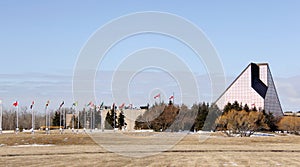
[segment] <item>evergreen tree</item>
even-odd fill
[[[205,121],[204,125],[202,129],[206,131],[213,131],[211,130],[215,131],[216,127],[216,120],[222,115],[222,111],[216,106],[218,105],[213,104],[209,107],[209,111]]]
[[[280,119],[280,118],[275,117],[271,112],[266,113],[264,109],[263,111],[262,111],[266,119],[266,122],[265,122],[268,126],[270,128],[269,130],[273,132],[278,130],[278,126],[277,125]]]
[[[105,128],[108,129],[113,129],[114,127],[118,127],[117,124],[117,116],[115,112],[115,107],[113,107],[110,112],[107,113],[105,121]]]
[[[223,113],[224,114],[225,114],[230,111],[233,107],[231,103],[229,102],[224,106]]]
[[[243,108],[246,112],[249,112],[250,110],[247,104],[245,104]]]
[[[199,105],[198,112],[197,116],[195,120],[194,129],[197,130],[197,131],[202,129],[204,125],[204,123],[208,114],[209,109],[208,111],[209,106],[204,103],[203,103]]]
[[[105,122],[105,129],[113,129],[113,118],[111,114],[109,113],[111,112],[107,112]]]
[[[122,110],[119,115],[118,121],[118,125],[119,129],[123,129],[122,128],[125,124],[125,116]]]
[[[54,117],[52,121],[52,125],[55,126],[59,126],[60,125],[59,120],[60,122],[60,112],[58,111],[56,111]],[[62,120],[61,119],[61,121],[62,121]],[[61,123],[61,125],[62,125],[62,124]]]
[[[80,127],[83,128],[84,128],[84,122],[85,112],[85,108],[83,108],[83,110],[79,112],[79,119]]]
[[[232,109],[236,110],[237,111],[241,111],[242,109],[241,105],[236,101],[232,104]]]

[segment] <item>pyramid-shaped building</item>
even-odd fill
[[[259,63],[261,64],[250,63],[246,68],[233,82],[217,100],[215,103],[222,110],[228,102],[232,103],[237,100],[239,103],[246,104],[251,108],[255,106],[256,108],[261,110],[264,109],[265,111],[273,113],[275,115],[283,115],[282,109],[280,103],[278,96],[272,76],[269,67],[268,63]]]

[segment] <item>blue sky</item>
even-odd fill
[[[60,92],[70,92],[72,88],[72,78],[74,66],[81,48],[89,38],[97,29],[113,19],[135,12],[154,11],[169,12],[180,16],[192,22],[203,31],[215,47],[223,64],[226,76],[231,77],[237,76],[250,62],[269,62],[275,80],[282,81],[279,85],[285,85],[278,94],[282,95],[284,109],[291,109],[296,110],[300,98],[298,94],[293,94],[293,99],[288,101],[283,98],[288,95],[287,90],[293,89],[296,85],[286,85],[285,79],[294,79],[300,76],[300,68],[298,64],[300,52],[300,24],[299,20],[300,12],[300,2],[295,0],[281,1],[229,1],[179,1],[175,0],[153,1],[91,1],[10,1],[0,1],[0,46],[1,65],[0,63],[1,85],[0,97],[9,103],[15,99],[21,99],[25,97],[36,98],[52,98],[59,97],[58,101],[72,98],[67,94],[59,95]],[[118,48],[130,48],[128,51],[151,45],[158,46],[179,52],[183,52],[183,48],[175,41],[165,38],[154,36],[144,36],[130,39],[119,44],[116,49],[111,51],[111,57],[107,57],[102,66],[103,70],[114,70],[115,66],[114,62],[118,59]],[[192,60],[188,58],[184,60],[190,64],[195,73],[205,73],[203,66]],[[31,93],[34,86],[38,86],[42,89],[47,89],[48,93],[36,92],[33,96]],[[152,39],[160,42],[151,44]],[[29,98],[24,103],[29,103]]]

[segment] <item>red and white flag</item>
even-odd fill
[[[120,110],[122,108],[124,108],[125,104],[124,102],[123,104],[119,106]]]
[[[13,104],[14,107],[17,107],[18,105],[18,101],[15,101]]]
[[[154,100],[155,99],[160,97],[160,94],[156,94],[158,95],[154,96]]]
[[[174,99],[174,96],[173,95],[169,97],[169,100]]]

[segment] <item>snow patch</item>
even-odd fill
[[[10,146],[13,147],[43,147],[54,146],[56,145],[50,144],[33,144],[29,145],[22,145]]]

